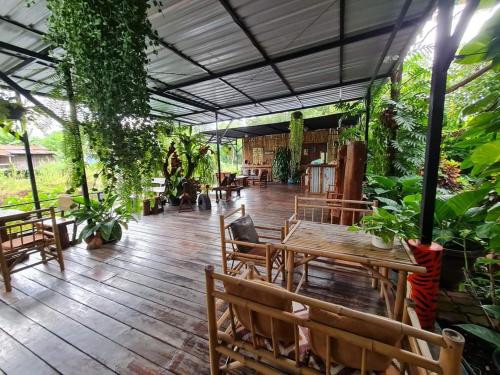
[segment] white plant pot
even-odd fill
[[[389,242],[385,242],[382,238],[374,235],[372,235],[372,245],[378,248],[385,249],[389,250],[393,248],[394,243],[394,239],[393,239]]]

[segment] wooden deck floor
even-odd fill
[[[213,264],[220,270],[220,249],[218,245],[218,214],[244,203],[257,224],[283,225],[285,219],[291,215],[296,187],[271,185],[266,188],[253,187],[243,190],[241,199],[215,204],[211,212],[178,213],[170,211],[162,215],[145,217],[138,223],[132,223],[121,242],[88,252],[82,244],[64,251],[66,271],[61,273],[55,263],[25,270],[13,276],[14,291],[10,293],[0,292],[0,370],[10,374],[130,374],[208,374],[208,351],[203,269],[206,264]],[[312,268],[309,283],[301,290],[305,294],[369,312],[383,314],[384,306],[365,278],[328,273]]]

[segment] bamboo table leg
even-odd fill
[[[401,321],[403,313],[404,302],[406,294],[407,272],[400,270],[398,273],[398,278],[394,308],[394,319],[400,321]]]
[[[287,260],[287,290],[292,292],[293,288],[293,283],[294,263],[295,253],[292,251],[288,251]]]

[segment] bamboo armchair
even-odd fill
[[[252,280],[252,268],[241,278],[215,273],[212,266],[207,266],[205,270],[207,294],[210,368],[211,374],[228,373],[241,368],[250,368],[262,374],[330,374],[332,365],[342,365],[349,369],[358,369],[362,375],[374,371],[379,374],[387,373],[456,375],[460,373],[461,358],[465,339],[457,332],[446,328],[440,335],[412,326],[409,319],[402,323],[289,292],[279,287]],[[299,329],[306,332],[308,352],[323,361],[324,369],[315,365],[308,355],[300,359]],[[391,342],[382,338],[376,338],[359,328],[364,326],[379,334],[393,331],[397,337]],[[292,340],[294,354],[290,356],[282,353],[278,346],[284,340]],[[294,302],[305,305],[309,312],[304,315],[290,312],[289,306]],[[241,338],[236,325],[243,325],[251,335],[250,339]],[[432,357],[429,346],[437,347],[439,353],[438,360]],[[257,340],[264,336],[270,345],[259,345]],[[218,314],[217,306],[229,306],[222,314]],[[325,320],[317,317],[325,313],[329,319]],[[224,289],[215,284],[223,283]]]
[[[272,227],[255,225],[255,228],[265,232],[264,234],[259,234],[259,239],[267,239],[268,243],[254,243],[234,240],[230,228],[233,217],[244,217],[246,213],[245,209],[245,205],[241,205],[240,207],[224,215],[219,216],[220,231],[223,273],[228,274],[239,274],[242,268],[246,263],[250,262],[265,268],[266,272],[266,280],[271,281],[276,279],[281,271],[283,279],[285,277],[284,250],[278,250],[273,248],[269,240],[281,242],[284,238],[284,227]],[[238,246],[245,246],[253,249],[245,253],[238,250]],[[276,277],[272,278],[273,268],[277,269]],[[233,262],[232,266],[228,268],[228,262]]]
[[[32,211],[27,213],[26,219],[10,223],[6,220],[6,225],[0,227],[0,231],[5,232],[7,240],[0,243],[0,265],[5,287],[8,292],[12,291],[11,280],[11,274],[49,261],[54,259],[58,261],[61,271],[64,271],[64,263],[54,209],[52,208]],[[28,256],[39,252],[43,260],[25,265],[19,264]],[[50,232],[45,229],[49,224],[52,229]],[[52,246],[55,251],[50,251]]]

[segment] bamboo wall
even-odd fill
[[[287,133],[280,134],[246,138],[243,139],[243,160],[248,160],[251,165],[253,158],[253,148],[263,148],[264,152],[264,159],[263,164],[268,165],[272,164],[274,153],[278,147],[288,146],[289,142],[289,134]],[[328,144],[327,149],[327,161],[330,161],[334,159],[333,150],[333,142],[338,139],[338,135],[334,134],[332,129],[325,129],[321,130],[304,132],[303,144],[322,143]]]

